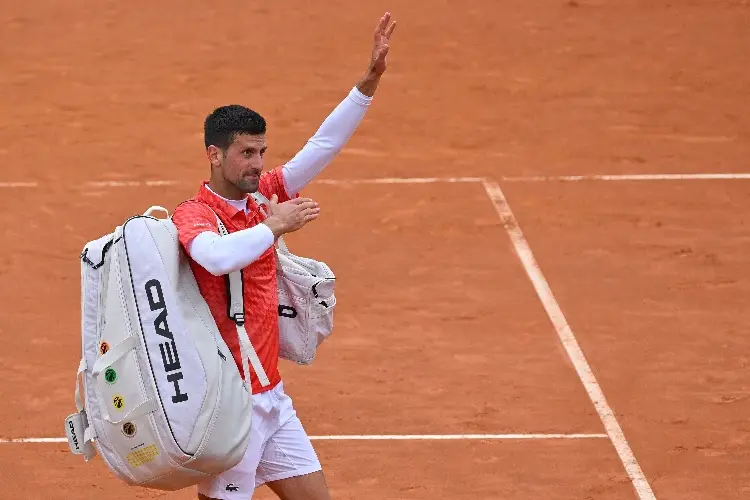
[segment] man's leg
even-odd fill
[[[330,496],[327,484],[319,461],[311,442],[294,410],[291,399],[283,391],[283,384],[273,390],[273,394],[278,398],[277,405],[278,428],[267,440],[256,474],[256,487],[265,484],[282,500],[329,500]]]
[[[330,496],[323,471],[312,472],[314,473],[271,482],[265,484],[282,500],[298,500],[302,499],[311,500],[330,500]],[[199,500],[221,500],[215,499],[199,494]]]
[[[330,500],[330,495],[324,474],[322,470],[308,474],[280,480],[267,483],[267,486],[282,500]]]
[[[252,496],[255,488],[258,465],[263,455],[266,444],[267,436],[272,434],[278,425],[276,419],[276,406],[278,398],[272,395],[272,390],[264,393],[253,395],[253,418],[250,441],[244,456],[238,464],[223,473],[209,479],[198,485],[198,499],[203,500],[249,500]]]

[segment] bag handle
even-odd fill
[[[144,212],[143,216],[152,216],[152,213],[157,212],[161,212],[165,213],[167,219],[168,217],[169,219],[169,212],[166,208],[159,206],[152,206]]]
[[[258,191],[250,194],[258,205],[260,210],[264,217],[268,217],[266,211],[262,208],[261,204],[270,205],[270,200]],[[285,253],[289,253],[288,248],[282,236],[277,239],[277,247]]]

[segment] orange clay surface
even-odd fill
[[[658,500],[750,499],[750,342],[746,331],[750,320],[750,181],[524,182],[506,177],[606,174],[742,172],[750,156],[749,9],[746,1],[532,0],[321,2],[185,2],[42,1],[5,4],[0,15],[0,246],[0,438],[62,437],[64,417],[73,411],[74,374],[80,355],[79,254],[84,244],[154,204],[172,207],[193,194],[208,171],[202,148],[202,120],[215,106],[239,102],[260,111],[269,121],[267,166],[280,165],[295,153],[362,74],[369,56],[371,30],[388,9],[398,22],[386,75],[362,126],[322,177],[331,180],[401,177],[480,177],[499,182]],[[603,434],[604,428],[557,336],[481,183],[311,185],[305,193],[322,203],[322,218],[288,239],[294,252],[326,260],[338,275],[336,331],[310,368],[282,363],[282,374],[307,431],[313,436],[389,434]],[[497,499],[614,500],[638,498],[609,438],[423,441],[313,441],[336,499]],[[165,493],[125,487],[98,458],[86,465],[62,443],[0,443],[0,498],[42,500],[191,499],[195,489]],[[90,185],[94,181],[125,181],[125,186]],[[145,181],[175,181],[169,185],[147,186]],[[255,498],[273,498],[264,487]]]

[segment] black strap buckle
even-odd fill
[[[245,322],[245,318],[244,313],[236,313],[233,319],[238,326],[243,326]]]

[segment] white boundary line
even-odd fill
[[[310,436],[310,440],[343,441],[357,441],[362,440],[371,441],[416,440],[546,440],[575,439],[606,439],[608,434],[446,434],[444,435],[332,435]],[[13,439],[0,439],[0,444],[56,443],[67,443],[67,438],[17,438]]]
[[[314,182],[318,184],[337,185],[351,185],[374,184],[422,184],[445,183],[471,183],[482,182],[484,178],[478,177],[449,177],[445,178],[437,177],[431,177],[429,178],[384,178],[362,179],[344,179],[340,180],[328,179],[322,179]]]
[[[538,176],[516,177],[501,177],[500,180],[504,182],[570,182],[593,181],[675,181],[698,180],[745,180],[750,179],[750,173],[701,173],[697,174],[635,174],[601,175],[559,176]]]
[[[596,181],[668,181],[713,180],[750,180],[750,173],[704,173],[702,174],[629,174],[605,175],[553,176],[522,176],[518,177],[508,176],[498,177],[501,182],[529,183],[540,182],[573,182]],[[419,177],[407,178],[389,177],[387,178],[353,179],[321,179],[313,182],[317,184],[346,186],[389,184],[425,184],[448,183],[471,183],[484,182],[488,179],[480,177]],[[94,181],[86,183],[87,186],[96,187],[155,187],[179,185],[185,182],[173,180],[155,180],[153,181]]]
[[[607,432],[608,436],[613,444],[637,493],[640,500],[657,500],[636,459],[613,412],[606,399],[590,367],[578,342],[534,257],[530,247],[499,185],[494,182],[484,181],[484,187],[504,225],[516,252],[572,363]]]
[[[544,182],[573,182],[596,181],[680,181],[713,180],[750,180],[750,173],[698,173],[694,174],[625,174],[603,175],[572,175],[550,176],[502,176],[497,178],[501,182],[527,183]],[[319,179],[313,184],[348,186],[361,185],[397,184],[471,183],[486,182],[486,178],[478,177],[390,177],[386,178],[354,179]],[[82,187],[100,188],[165,187],[190,184],[186,181],[165,179],[141,181],[129,180],[113,180],[91,181],[83,183]],[[0,182],[0,188],[38,188],[39,184],[35,182]]]
[[[0,182],[0,188],[34,188],[38,187],[38,183],[34,182]]]
[[[429,177],[427,178],[381,178],[359,179],[322,179],[312,182],[315,184],[348,186],[374,184],[423,184],[446,183],[475,183],[484,181],[479,177]],[[109,187],[115,188],[124,187],[154,187],[173,186],[187,183],[185,181],[169,180],[133,181],[116,181],[91,181],[84,184],[85,186],[102,188]]]
[[[153,180],[151,181],[94,181],[86,182],[84,186],[91,187],[100,187],[98,188],[107,187],[153,187],[174,186],[182,184],[184,182],[175,180]]]

